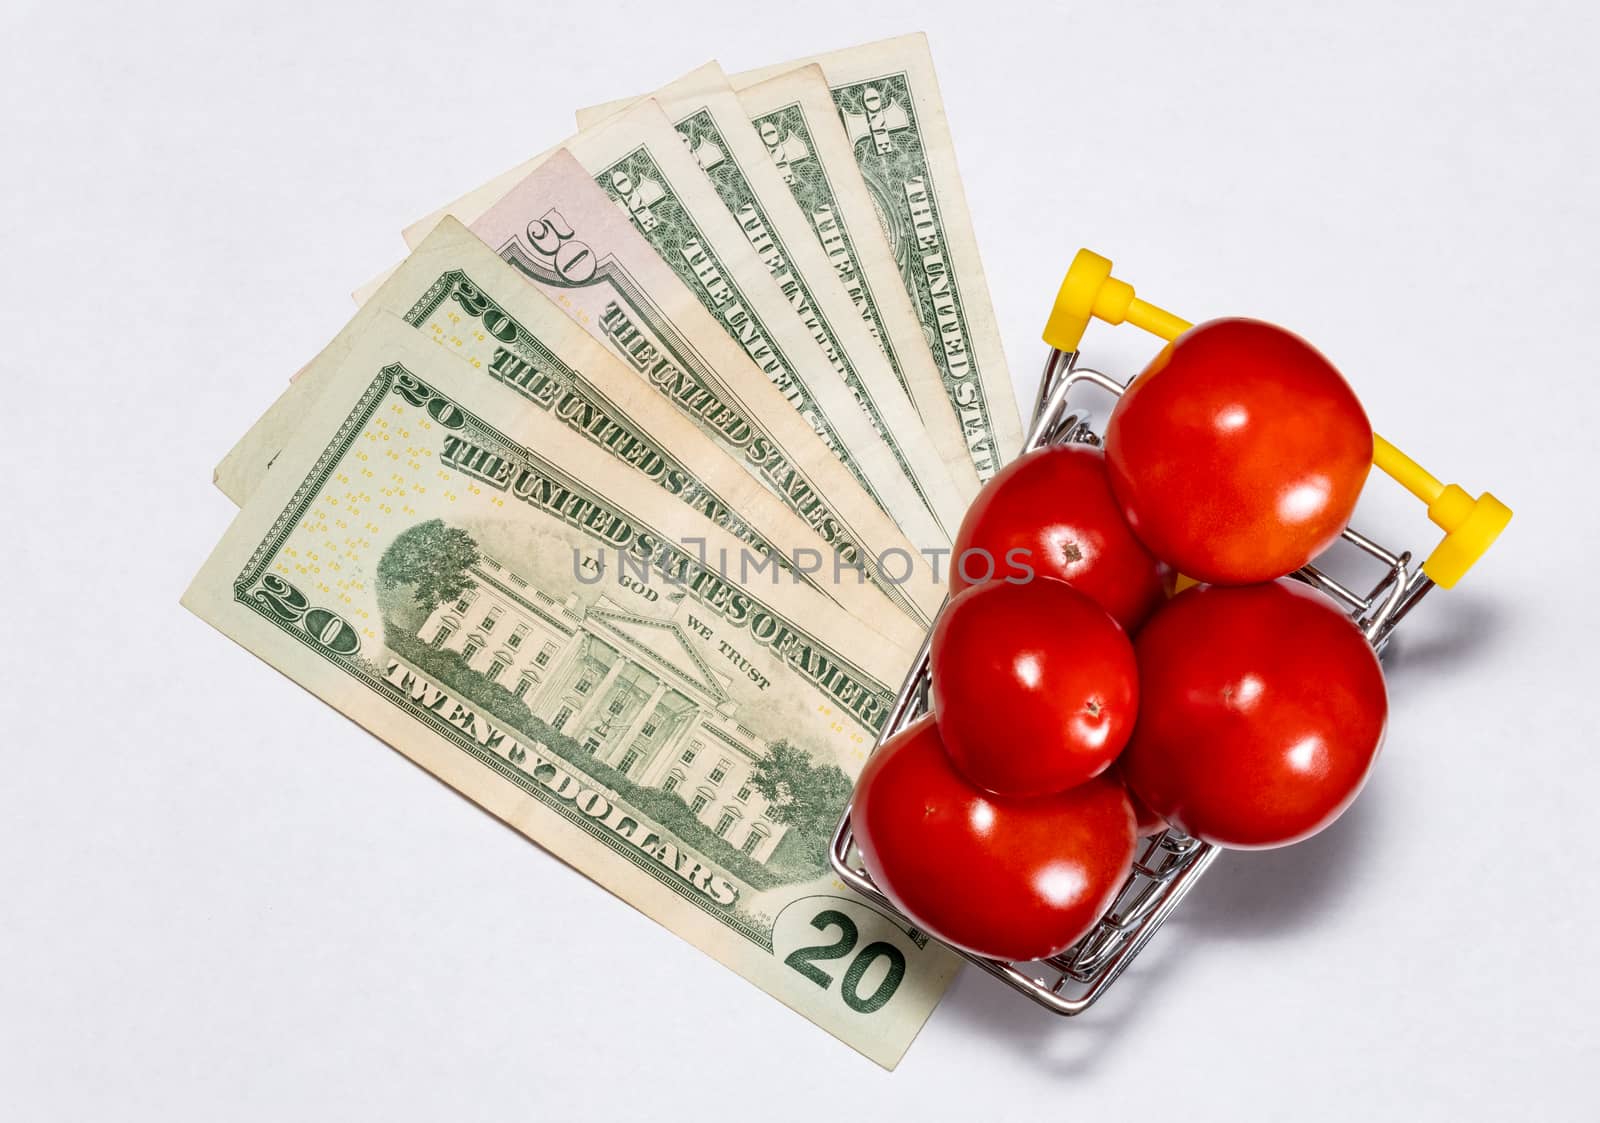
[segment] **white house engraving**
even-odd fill
[[[751,769],[767,753],[767,742],[737,720],[737,704],[728,691],[732,679],[708,665],[685,639],[677,623],[638,617],[604,596],[584,611],[576,595],[559,602],[485,555],[471,571],[476,587],[432,610],[416,634],[424,643],[458,653],[472,669],[515,693],[535,716],[635,783],[677,794],[703,824],[760,863],[767,863],[787,828],[769,818],[767,800],[750,782]]]

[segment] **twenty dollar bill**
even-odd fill
[[[486,379],[397,319],[379,317],[335,359],[313,408],[183,597],[185,606],[424,767],[599,883],[878,1062],[892,1067],[937,1001],[958,960],[840,887],[826,869],[826,839],[912,654],[867,631],[825,598],[796,583],[744,584],[706,565],[685,541],[731,549],[735,540],[506,388]]]
[[[227,455],[217,471],[217,486],[242,506],[307,416],[348,350],[380,317],[397,316],[465,362],[481,377],[506,386],[617,461],[638,471],[636,486],[658,487],[729,531],[751,559],[747,565],[734,557],[727,564],[748,569],[770,566],[830,598],[872,628],[908,648],[920,645],[925,630],[870,582],[833,579],[832,555],[838,550],[851,562],[862,560],[852,540],[837,535],[830,542],[665,398],[653,383],[623,363],[458,223],[447,217],[383,283],[359,313]]]

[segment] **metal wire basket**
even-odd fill
[[[990,959],[951,948],[1046,1008],[1063,1015],[1077,1015],[1092,1006],[1133,961],[1219,855],[1219,848],[1171,828],[1142,841],[1131,872],[1112,904],[1086,936],[1066,952],[1046,960],[1020,964]],[[1436,584],[1410,552],[1395,553],[1350,527],[1341,536],[1377,573],[1375,583],[1364,593],[1353,589],[1313,564],[1291,575],[1327,593],[1341,605],[1381,656],[1394,629]],[[1126,386],[1099,371],[1078,366],[1077,340],[1091,317],[1122,321],[1095,308],[1092,290],[1081,310],[1081,323],[1062,338],[1070,348],[1053,347],[1045,366],[1026,452],[1051,444],[1073,443],[1100,444],[1087,410],[1069,403],[1076,390],[1089,386],[1118,397]],[[844,884],[899,918],[904,916],[873,884],[854,845],[850,808],[846,810],[831,841],[830,864]],[[925,641],[902,687],[874,751],[930,710],[929,643]],[[1127,319],[1170,339],[1190,325],[1146,304],[1151,322]],[[1109,281],[1109,262],[1090,254],[1099,283]],[[1501,528],[1511,513],[1487,494],[1478,502],[1504,511]],[[1059,314],[1075,276],[1070,271],[1055,313]],[[1079,270],[1087,250],[1072,267]]]

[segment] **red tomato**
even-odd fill
[[[1142,697],[1138,726],[1118,765],[1131,790],[1154,811],[1197,838],[1233,848],[1269,848],[1303,840],[1332,823],[1357,796],[1379,751],[1387,719],[1386,687],[1376,655],[1355,625],[1321,594],[1299,582],[1282,580],[1249,587],[1196,586],[1176,596],[1151,619],[1136,641]]]
[[[1085,444],[1044,447],[1019,457],[988,482],[968,509],[952,548],[950,582],[952,594],[984,580],[992,569],[994,579],[1025,575],[1024,567],[1040,575],[1064,580],[1096,601],[1131,634],[1171,591],[1173,575],[1133,534],[1111,490],[1103,452]]]
[[[1229,585],[1269,581],[1298,569],[1327,547],[1347,524],[1371,466],[1374,436],[1359,400],[1337,370],[1302,338],[1274,325],[1246,319],[1222,319],[1198,325],[1166,347],[1122,396],[1107,425],[1105,444],[1112,487],[1136,533],[1154,554],[1196,580]]]
[[[852,803],[852,826],[867,869],[877,886],[908,916],[935,936],[975,954],[1008,961],[1025,961],[1056,955],[1081,939],[1113,901],[1130,870],[1136,844],[1133,813],[1122,785],[1105,777],[1056,795],[1021,800],[987,794],[968,783],[952,766],[933,721],[925,718],[890,740],[871,757],[861,775]]]
[[[1121,627],[1095,601],[1063,582],[1043,577],[1021,584],[992,581],[958,594],[942,611],[932,633],[930,657],[935,713],[941,736],[957,768],[976,786],[1001,794],[1020,797],[1047,794],[1077,785],[1106,770],[1126,744],[1137,716],[1139,693],[1135,653]]]

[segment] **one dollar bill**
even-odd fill
[[[986,481],[1021,449],[1021,426],[994,311],[991,304],[926,36],[916,33],[732,75],[732,84],[741,91],[806,66],[818,65],[830,89],[861,174],[876,203],[885,234],[900,265],[902,280],[941,370],[945,391],[961,424],[969,454],[980,481]],[[609,119],[635,99],[624,98],[577,111],[579,125]]]
[[[660,105],[650,100],[574,137],[567,148],[714,318],[814,430],[855,479],[919,549],[948,547],[950,537],[859,407],[824,346],[812,334],[779,281],[772,276]]]
[[[315,404],[183,597],[186,607],[446,782],[642,911],[881,1064],[894,1065],[938,999],[958,961],[938,945],[844,890],[826,869],[826,840],[912,656],[801,584],[743,583],[708,565],[688,541],[732,551],[737,540],[549,416],[394,318],[377,317],[330,362]]]
[[[947,393],[960,420],[977,473],[985,481],[1020,450],[1022,439],[1020,420],[926,36],[918,33],[734,75],[734,86],[743,89],[805,64],[820,64],[847,133],[862,176],[876,200],[889,241],[901,266],[902,279],[942,370]]]
[[[681,94],[675,82],[654,94],[758,257],[859,404],[875,435],[889,450],[901,472],[912,482],[919,498],[951,537],[959,527],[972,492],[956,487],[884,349],[844,285],[837,255],[831,258],[726,80],[719,87],[706,84],[703,68],[686,79],[696,88]]]
[[[738,95],[759,136],[849,294],[879,344],[917,412],[928,439],[964,499],[970,502],[979,486],[975,467],[923,327],[901,282],[899,266],[879,222],[877,208],[857,166],[819,67],[809,65],[743,89]]]

